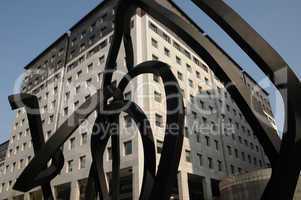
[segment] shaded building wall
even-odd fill
[[[263,169],[265,170],[260,170],[240,175],[224,178],[220,184],[221,198],[221,200],[260,200],[264,190],[266,186],[271,175],[271,169]],[[299,181],[295,192],[294,200],[299,200],[301,197],[301,180],[299,177]]]

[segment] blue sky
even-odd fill
[[[0,75],[0,142],[8,139],[14,114],[10,109],[7,99],[7,96],[13,93],[14,86],[15,82],[23,71],[23,67],[34,58],[83,16],[100,2],[100,0],[54,0],[48,1],[28,0],[24,1],[10,0],[0,1],[0,64],[2,71]],[[301,74],[301,62],[300,58],[301,46],[301,41],[299,38],[301,30],[300,19],[301,21],[301,15],[299,11],[301,7],[301,0],[295,0],[286,1],[280,0],[257,0],[249,1],[225,0],[230,5],[239,13],[281,54],[288,63],[299,74]],[[261,72],[255,69],[255,65],[226,35],[223,31],[216,26],[213,21],[197,9],[190,1],[176,0],[175,2],[182,8],[214,39],[249,72],[257,80],[261,80],[263,76]],[[272,95],[272,99],[274,110],[282,106],[275,101],[274,95]],[[266,89],[273,94],[273,90],[270,88]],[[281,114],[276,116],[281,119]]]

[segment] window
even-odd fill
[[[194,86],[193,81],[191,79],[187,80],[189,81],[189,85],[192,89]]]
[[[209,169],[213,169],[213,165],[212,158],[210,157],[208,157],[208,165]]]
[[[161,115],[157,114],[155,114],[155,120],[156,126],[161,127],[162,127],[163,121],[163,117]]]
[[[164,54],[169,57],[170,57],[170,50],[166,48],[164,48]]]
[[[49,123],[53,123],[54,121],[54,115],[51,115],[49,118]]]
[[[235,168],[232,164],[231,166],[231,173],[234,174],[235,174]]]
[[[230,155],[232,155],[232,150],[231,146],[227,146],[229,156]]]
[[[192,68],[191,65],[187,64],[186,65],[187,71],[192,72]]]
[[[64,110],[64,116],[67,116],[68,114],[68,107],[65,107]]]
[[[86,33],[85,29],[81,34],[81,39],[83,39],[85,37]]]
[[[198,153],[197,156],[199,160],[199,165],[202,166],[203,166],[203,155]]]
[[[73,169],[73,160],[69,160],[67,163],[66,173],[67,171],[67,173],[71,173]]]
[[[92,71],[93,69],[93,63],[90,63],[87,68],[87,71],[88,73]]]
[[[196,77],[199,78],[201,77],[200,72],[196,71]]]
[[[202,120],[205,125],[207,122],[207,118],[206,117],[202,117]]]
[[[113,148],[109,147],[107,149],[108,156],[107,154],[108,158],[107,156],[108,160],[112,160],[112,149]]]
[[[54,88],[54,94],[57,94],[58,90],[58,87],[56,85]]]
[[[243,162],[244,160],[245,162],[245,153],[243,152],[241,152]]]
[[[185,157],[187,162],[191,162],[191,152],[189,150],[185,150]]]
[[[215,146],[217,151],[219,150],[219,143],[216,139],[214,142],[215,142]]]
[[[72,80],[72,77],[70,77],[67,79],[67,83],[70,84],[71,84]]]
[[[92,78],[88,78],[90,79],[86,80],[86,85],[87,87],[91,87],[92,83]]]
[[[74,137],[70,139],[69,142],[69,150],[71,150],[75,148],[75,138]]]
[[[184,136],[187,138],[189,138],[189,132],[188,127],[184,127]]]
[[[130,127],[132,124],[132,120],[130,116],[129,115],[125,115],[127,116],[124,116],[125,125],[126,127]]]
[[[83,145],[87,143],[87,138],[88,140],[87,135],[87,133],[82,133],[81,136],[81,145]]]
[[[154,91],[154,95],[155,101],[160,102],[162,101],[162,97],[161,93],[160,93],[156,91]]]
[[[176,60],[177,64],[181,65],[181,59],[177,56],[176,55]]]
[[[190,95],[190,102],[193,103],[194,103],[194,96],[192,95]]]
[[[169,36],[167,34],[163,33],[163,39],[169,43],[171,42],[171,40]]]
[[[132,154],[132,141],[127,141],[129,142],[125,142],[124,145],[125,155],[129,155]]]
[[[74,108],[77,108],[79,104],[79,103],[78,99],[75,103],[74,101]]]
[[[198,86],[198,90],[200,94],[202,93],[203,89],[201,86]]]
[[[159,82],[160,78],[159,75],[155,74],[153,74],[153,79],[155,82]]]
[[[158,140],[157,141],[157,153],[160,154],[161,154],[163,147],[163,142]]]
[[[235,154],[235,157],[238,158],[239,157],[238,153],[238,149],[236,149],[234,150]]]
[[[194,111],[192,111],[192,113],[193,119],[197,119],[197,113]]]
[[[181,51],[181,48],[179,44],[178,43],[174,41],[173,44],[173,45],[177,50]]]
[[[81,86],[79,84],[75,89],[76,93],[79,93]]]
[[[152,60],[156,60],[155,61],[160,59],[155,55],[152,55]]]
[[[82,73],[82,70],[81,70],[77,72],[77,79],[79,79]]]
[[[81,156],[80,159],[79,169],[84,169],[86,166],[86,156]]]
[[[157,26],[152,23],[150,23],[149,26],[154,32],[158,33],[158,30]]]
[[[206,76],[204,79],[207,86],[208,84],[209,86],[209,80]]]
[[[153,47],[158,48],[158,42],[154,39],[153,38],[151,39],[152,45]]]
[[[22,151],[24,151],[26,149],[27,143],[23,143],[22,147]]]
[[[103,64],[105,61],[105,56],[104,55],[100,57],[99,60],[99,65]]]
[[[183,74],[181,72],[177,72],[177,76],[179,80],[183,80]]]
[[[201,141],[201,137],[200,133],[199,133],[196,131],[194,131],[195,135],[196,135],[196,139],[197,143],[200,143]]]
[[[210,146],[210,140],[209,136],[205,136],[206,144],[208,146]]]
[[[218,160],[218,170],[221,171],[222,171],[222,161]]]

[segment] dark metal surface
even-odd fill
[[[272,163],[273,171],[272,177],[264,195],[263,199],[291,199],[296,186],[296,181],[299,176],[301,164],[297,157],[301,147],[300,141],[301,135],[298,120],[300,116],[300,111],[297,106],[301,98],[296,95],[299,91],[299,81],[293,72],[281,58],[259,35],[231,9],[223,1],[195,0],[193,1],[210,16],[237,42],[268,76],[278,89],[286,88],[286,93],[280,92],[285,100],[286,116],[286,130],[282,144],[276,132],[268,123],[264,122],[253,108],[253,96],[241,78],[241,72],[229,57],[209,38],[200,33],[198,29],[170,11],[152,0],[124,0],[118,2],[113,39],[111,44],[106,63],[102,85],[102,89],[80,106],[79,110],[86,108],[87,112],[83,114],[76,111],[61,125],[53,136],[45,144],[43,136],[38,137],[40,141],[33,142],[35,150],[35,156],[17,180],[14,189],[25,192],[41,184],[45,196],[52,196],[49,192],[50,182],[61,170],[63,158],[60,148],[81,123],[85,119],[93,112],[97,111],[97,118],[95,122],[94,131],[99,124],[109,128],[109,132],[92,133],[91,142],[91,149],[93,161],[91,166],[86,195],[86,199],[94,199],[98,196],[102,199],[119,199],[119,178],[120,174],[119,132],[111,133],[111,124],[118,124],[120,112],[127,112],[136,123],[142,138],[144,150],[144,176],[140,199],[169,199],[173,182],[176,177],[182,149],[184,114],[183,101],[177,81],[166,63],[151,61],[134,66],[134,56],[130,33],[130,19],[137,7],[141,7],[153,17],[174,32],[198,54],[211,68],[219,79],[226,84],[233,84],[227,90],[240,108]],[[175,98],[167,98],[167,117],[164,144],[158,169],[156,174],[156,159],[153,135],[146,116],[136,104],[123,100],[123,93],[130,80],[143,73],[151,73],[161,75],[167,97],[171,96]],[[112,87],[112,76],[116,66],[117,55],[123,40],[126,51],[126,62],[129,73],[122,79],[117,88]],[[106,183],[103,167],[103,155],[107,142],[112,136],[112,186],[110,192]],[[33,115],[28,114],[29,121],[35,121],[30,128],[32,137],[42,134],[40,115],[37,113]],[[21,94],[27,98],[35,99],[36,103],[30,106],[39,107],[35,97]],[[47,164],[52,158],[52,164],[51,168],[46,168]],[[177,124],[179,128],[171,130],[172,124]],[[276,73],[283,69],[287,73]],[[70,127],[69,120],[75,122]],[[108,100],[113,96],[113,101],[109,103]]]

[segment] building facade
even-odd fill
[[[238,175],[227,177],[222,180],[220,184],[221,198],[221,200],[242,200],[240,199],[249,200],[260,199],[269,180],[271,176],[272,170],[269,168],[265,169],[263,169],[250,172]],[[299,177],[299,179],[294,196],[294,200],[298,200],[301,199],[301,180]]]
[[[185,136],[183,150],[177,180],[174,184],[174,190],[173,199],[189,200],[200,199],[212,200],[219,196],[218,184],[223,177],[267,167],[268,163],[265,155],[250,126],[245,119],[242,113],[227,91],[225,85],[217,78],[208,65],[175,34],[141,9],[137,9],[136,13],[131,22],[131,30],[136,64],[149,60],[158,60],[168,63],[177,78],[183,94],[186,115],[185,122]],[[113,33],[116,1],[105,0],[76,24],[29,64],[25,68],[24,82],[20,91],[36,95],[39,101],[46,141],[53,135],[55,131],[80,105],[100,88],[106,59]],[[84,199],[85,187],[91,163],[90,144],[90,138],[96,114],[92,113],[86,121],[76,130],[63,147],[63,151],[65,158],[65,165],[59,176],[52,181],[53,191],[57,199]],[[20,108],[16,113],[5,161],[0,179],[0,199],[41,199],[41,188],[36,188],[24,194],[12,189],[13,184],[22,171],[34,156],[25,110]],[[151,123],[156,142],[157,157],[159,161],[164,138],[166,106],[164,90],[161,79],[155,75],[147,74],[135,78],[127,88],[124,96],[138,104],[145,112]],[[121,133],[121,199],[138,199],[142,183],[143,167],[143,152],[142,143],[134,122],[123,113],[120,117]],[[250,90],[255,92],[257,107],[273,127],[276,127],[266,91],[257,85],[255,81],[236,64],[241,71],[241,77]],[[125,57],[125,49],[121,47],[116,65],[118,70],[113,74],[113,81],[117,84],[126,72]],[[162,5],[176,13],[190,23],[194,23],[175,5],[168,0],[158,0]],[[110,182],[111,160],[111,150],[109,142],[104,158],[108,184]],[[200,34],[205,33],[199,28]]]

